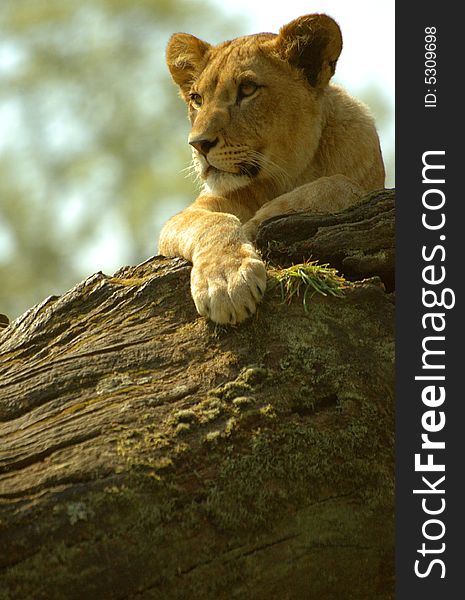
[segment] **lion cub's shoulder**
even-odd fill
[[[373,116],[367,105],[347,92],[342,86],[332,83],[325,88],[322,97],[322,128],[319,146],[314,158],[314,167],[318,176],[325,176],[337,173],[343,174],[358,182],[361,187],[367,189],[374,189],[378,187],[383,187],[385,174],[380,151],[379,140]]]

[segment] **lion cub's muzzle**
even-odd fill
[[[189,144],[195,149],[197,156],[197,160],[201,169],[202,177],[205,177],[214,172],[220,172],[252,178],[257,176],[261,168],[256,160],[250,160],[250,148],[239,145],[226,145],[220,141],[220,137],[210,138],[204,134],[196,136],[189,137]]]
[[[208,153],[212,148],[216,146],[218,142],[218,137],[212,140],[202,137],[194,137],[196,138],[189,139],[188,143],[192,146],[201,154],[206,157]]]

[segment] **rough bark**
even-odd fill
[[[124,268],[112,277],[97,273],[61,297],[50,297],[0,332],[0,568],[0,599],[69,600],[190,599],[311,599],[378,600],[393,598],[393,301],[378,280],[361,282],[348,289],[343,298],[313,296],[306,313],[301,302],[283,303],[277,288],[269,292],[255,317],[236,328],[219,328],[197,316],[189,292],[189,264],[156,257],[139,266]]]
[[[318,259],[321,264],[327,262],[339,270],[349,279],[359,279],[365,277],[380,276],[388,291],[394,290],[395,250],[395,190],[387,189],[370,193],[362,203],[337,214],[318,214],[314,215],[302,213],[272,218],[264,223],[258,232],[257,245],[269,258],[282,264],[298,263],[305,259],[313,257]]]

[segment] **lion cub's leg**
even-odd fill
[[[170,219],[163,228],[160,235],[159,252],[167,256],[182,256],[193,263],[191,275],[191,293],[198,312],[216,323],[225,324],[233,324],[241,322],[256,311],[256,306],[261,300],[266,288],[266,269],[251,243],[244,235],[239,218],[229,213],[216,211],[229,209],[227,202],[214,198],[199,198],[193,205]]]
[[[254,240],[258,227],[261,222],[274,216],[306,211],[318,213],[338,212],[356,203],[364,194],[364,190],[344,175],[336,175],[327,177],[322,177],[310,183],[301,186],[268,202],[261,207],[250,220],[243,225],[243,231],[249,240]]]

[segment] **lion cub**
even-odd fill
[[[253,314],[266,289],[266,270],[252,243],[259,223],[273,216],[298,211],[332,212],[341,210],[358,201],[365,192],[384,187],[384,168],[376,129],[366,107],[337,86],[329,84],[342,48],[342,39],[339,27],[333,19],[323,14],[314,14],[301,17],[282,27],[278,34],[264,33],[243,37],[214,46],[186,33],[173,34],[167,46],[167,67],[187,104],[192,127],[189,137],[195,169],[204,183],[202,192],[192,205],[170,219],[160,233],[159,252],[166,256],[180,256],[192,262],[191,291],[198,312],[216,323],[235,324]]]

